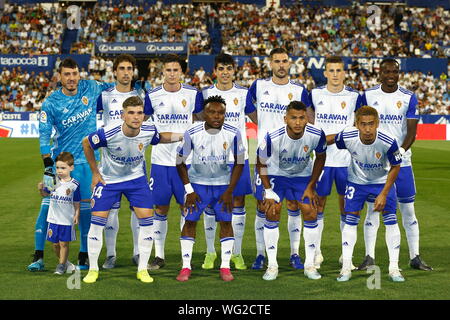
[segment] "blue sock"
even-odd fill
[[[42,199],[40,211],[36,221],[35,228],[35,250],[39,250],[43,251],[45,247],[46,238],[48,225],[47,219],[50,201],[50,197],[46,197]]]
[[[88,252],[87,241],[87,236],[89,231],[91,220],[91,216],[90,203],[88,202],[81,202],[80,205],[80,217],[79,221],[80,241],[80,252]]]

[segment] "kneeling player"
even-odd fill
[[[338,134],[326,136],[328,144],[336,143],[338,149],[347,149],[351,155],[351,162],[348,172],[348,179],[345,197],[345,225],[342,232],[342,243],[343,263],[341,271],[337,281],[348,281],[351,277],[352,256],[357,237],[357,226],[360,219],[360,212],[363,208],[365,201],[374,199],[374,205],[375,211],[382,212],[384,223],[386,227],[386,240],[389,256],[389,276],[395,282],[405,281],[399,270],[398,264],[401,234],[397,223],[396,210],[396,193],[394,183],[400,170],[401,156],[396,140],[377,129],[379,124],[378,112],[373,107],[365,106],[356,111],[356,127],[348,127]]]
[[[287,106],[285,118],[286,125],[267,134],[257,151],[257,170],[262,182],[256,189],[256,196],[258,200],[264,200],[263,204],[265,208],[266,220],[264,227],[264,239],[268,261],[268,268],[263,277],[264,280],[275,280],[278,275],[277,250],[279,235],[279,226],[281,208],[283,199],[297,201],[303,215],[304,223],[305,256],[304,273],[309,279],[320,279],[321,275],[317,271],[314,265],[315,252],[319,235],[317,225],[317,195],[315,191],[315,185],[322,171],[326,158],[326,140],[324,132],[313,125],[307,123],[306,105],[298,101],[293,101]],[[310,156],[315,149],[316,157],[314,164]]]
[[[116,202],[120,201],[123,193],[134,208],[139,221],[138,248],[140,254],[138,266],[137,278],[143,282],[150,283],[154,279],[148,274],[147,265],[150,256],[153,243],[153,204],[151,192],[147,181],[144,163],[146,149],[150,144],[167,143],[181,140],[182,136],[169,133],[159,133],[153,125],[142,125],[144,120],[143,101],[137,96],[133,96],[126,99],[123,103],[122,123],[108,125],[92,133],[83,140],[83,148],[87,159],[93,173],[92,184],[94,188],[91,202],[92,218],[88,236],[89,272],[82,280],[86,283],[94,283],[98,277],[98,259],[103,243],[103,230],[106,224],[109,211]],[[99,169],[97,166],[94,155],[94,150],[101,148],[102,156]]]
[[[177,281],[188,281],[191,274],[191,261],[196,232],[196,225],[202,213],[208,205],[216,212],[216,219],[220,224],[221,258],[220,275],[223,281],[230,281],[234,279],[230,271],[230,263],[234,242],[232,223],[233,193],[243,170],[245,150],[239,129],[224,123],[226,106],[225,100],[219,96],[212,96],[205,100],[204,116],[205,122],[196,124],[187,131],[184,136],[184,143],[178,148],[177,169],[186,191],[185,200],[186,216],[180,239],[183,265],[182,269],[177,277]],[[234,157],[234,164],[232,169],[227,165],[227,161],[232,153]],[[188,171],[185,161],[192,152],[192,162]]]

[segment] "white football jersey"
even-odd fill
[[[185,133],[183,142],[179,146],[177,151],[180,156],[187,157],[192,153],[191,167],[188,170],[189,179],[191,183],[206,185],[227,185],[230,183],[231,169],[228,165],[228,160],[230,155],[241,155],[245,153],[245,149],[243,145],[240,130],[225,123],[219,132],[212,134],[205,130],[205,121],[194,125],[188,130]]]
[[[159,133],[154,125],[142,125],[141,129],[138,135],[134,137],[129,137],[125,136],[122,130],[122,123],[118,124],[112,124],[99,129],[95,132],[91,133],[88,137],[90,144],[94,150],[101,148],[101,158],[99,170],[106,183],[117,183],[132,180],[146,175],[144,162],[145,160],[145,150],[150,144],[154,145],[159,143],[160,138]]]
[[[69,182],[62,181],[57,177],[58,180],[57,187],[50,195],[50,204],[47,218],[47,222],[53,223],[54,224],[70,226],[73,225],[73,219],[75,214],[75,210],[73,202],[80,202],[81,198],[79,186],[79,182],[72,178]]]
[[[302,85],[295,81],[291,80],[286,85],[278,85],[273,82],[271,77],[266,79],[258,79],[253,82],[248,92],[246,101],[248,110],[251,110],[251,106],[257,110],[258,120],[258,145],[263,141],[265,136],[268,132],[280,127],[284,124],[284,118],[287,106],[292,101],[302,101],[306,106],[310,106],[309,95],[306,88]]]
[[[147,92],[140,94],[137,90],[133,90],[129,92],[124,93],[117,90],[115,86],[103,91],[98,98],[97,103],[97,113],[102,113],[103,126],[109,125],[111,123],[122,123],[121,115],[123,112],[123,102],[128,98],[132,96],[139,96],[143,98],[144,104],[144,115],[150,115],[150,103]]]
[[[246,150],[245,159],[248,159],[248,143],[246,137],[246,119],[245,115],[254,111],[254,108],[249,110],[246,106],[246,98],[248,90],[247,88],[234,84],[230,90],[224,91],[220,90],[214,85],[203,89],[202,92],[204,100],[211,96],[220,95],[226,102],[226,106],[225,123],[230,125],[239,129],[242,137],[244,146]],[[233,161],[233,158],[228,160]]]
[[[337,93],[333,93],[327,90],[326,86],[323,86],[312,89],[310,95],[311,105],[315,112],[315,125],[323,130],[325,135],[336,134],[341,131],[346,127],[354,125],[354,112],[361,104],[361,97],[357,91],[349,87],[345,86],[341,92]],[[347,167],[350,163],[350,154],[345,150],[340,150],[333,144],[328,146],[327,151],[327,156],[325,166],[332,167]]]
[[[368,105],[378,110],[380,121],[379,128],[384,131],[397,140],[399,147],[403,144],[407,131],[407,119],[419,119],[419,115],[417,107],[418,103],[416,95],[412,92],[402,87],[398,86],[397,91],[390,93],[386,93],[381,89],[381,85],[378,85],[365,91],[362,97],[362,105]],[[403,156],[402,166],[411,166],[411,149],[408,149]]]
[[[170,132],[183,134],[193,125],[193,113],[197,113],[203,111],[203,97],[200,91],[193,87],[182,83],[181,89],[176,92],[167,92],[162,85],[152,90],[149,95],[151,106],[151,112],[153,115],[154,124],[159,132]],[[176,156],[177,144],[174,143],[170,144],[163,144],[152,147],[151,163],[166,166],[176,166]]]
[[[299,139],[295,140],[289,137],[286,126],[277,129],[266,134],[262,144],[258,147],[257,154],[259,157],[267,159],[266,163],[268,170],[268,175],[288,177],[307,177],[311,176],[313,167],[313,160],[311,156],[312,152],[322,153],[326,151],[327,147],[325,134],[320,128],[308,123],[305,128],[303,136]]]
[[[396,140],[381,130],[377,130],[377,135],[375,141],[369,145],[364,144],[361,142],[358,129],[354,127],[348,127],[335,136],[335,140],[336,144],[339,149],[347,149],[351,155],[351,163],[348,169],[348,181],[357,184],[367,185],[368,184],[383,184],[387,181],[387,176],[391,166],[401,164],[402,160]]]

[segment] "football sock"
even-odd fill
[[[139,231],[139,222],[134,210],[131,210],[130,219],[130,224],[132,232],[133,240],[133,256],[138,255],[139,253],[138,247]]]
[[[151,254],[153,243],[153,238],[154,232],[153,228],[154,224],[154,217],[147,217],[145,218],[138,218],[139,223],[138,248],[139,254],[139,258],[138,271],[145,270],[147,269],[148,262]]]
[[[342,247],[343,261],[342,268],[344,269],[351,270],[352,264],[352,258],[354,247],[356,243],[357,237],[357,226],[360,219],[359,215],[350,214],[346,214],[346,223],[343,230],[342,235]]]
[[[287,225],[289,236],[290,241],[291,255],[300,253],[299,252],[300,241],[301,237],[302,221],[300,213],[300,210],[297,210],[293,211],[288,209],[288,220]]]
[[[88,252],[88,248],[87,239],[88,234],[91,223],[91,213],[90,202],[85,202],[81,201],[80,204],[80,210],[79,225],[78,223],[80,234],[80,252]]]
[[[402,223],[405,230],[407,240],[408,244],[410,259],[414,259],[416,255],[419,255],[419,226],[418,221],[415,214],[414,201],[409,203],[399,203],[399,208],[402,215]]]
[[[346,215],[345,214],[341,214],[340,217],[340,228],[341,234],[342,234],[344,226],[345,226]]]
[[[322,212],[318,212],[317,217],[318,231],[318,235],[316,249],[316,253],[319,254],[321,253],[321,243],[322,235],[324,227],[324,213]]]
[[[255,221],[255,226],[254,224],[255,230],[255,235],[256,245],[257,255],[260,255],[265,256],[264,230],[265,216],[264,212],[260,211],[257,208],[256,212]]]
[[[88,248],[89,266],[89,270],[99,270],[98,263],[98,259],[102,248],[103,242],[103,231],[105,226],[107,222],[107,218],[92,215],[91,219],[91,223],[88,234]]]
[[[195,239],[191,237],[182,236],[180,239],[181,248],[182,260],[183,263],[182,268],[187,268],[191,269],[191,260],[192,256],[193,246],[195,242]]]
[[[389,271],[394,270],[399,268],[398,266],[400,246],[401,236],[400,230],[398,226],[397,220],[395,214],[383,214],[383,221],[386,227],[385,238],[389,256]]]
[[[220,268],[230,268],[230,261],[235,240],[233,237],[228,237],[220,239],[221,245],[221,264]]]
[[[234,207],[232,213],[232,225],[234,237],[235,241],[234,242],[233,254],[237,255],[241,254],[242,244],[243,237],[245,229],[246,214],[245,207]]]
[[[110,210],[107,220],[107,223],[105,227],[104,234],[105,232],[105,243],[107,254],[106,252],[107,257],[112,256],[116,256],[116,243],[119,226],[119,220],[118,215],[120,208],[114,208]]]
[[[375,259],[375,249],[377,236],[377,232],[380,224],[380,213],[373,210],[375,204],[367,201],[367,212],[366,217],[364,223],[364,236],[366,257],[368,255]]]
[[[154,231],[155,253],[155,257],[160,257],[158,258],[164,259],[165,257],[164,253],[165,241],[167,233],[168,222],[167,221],[167,215],[160,215],[156,213],[154,219]]]
[[[50,197],[46,197],[42,199],[41,204],[40,211],[36,221],[35,228],[35,251],[44,251],[46,241],[48,224],[47,219],[50,202]],[[37,261],[38,259],[34,260]],[[43,254],[42,257],[43,259]]]
[[[271,221],[266,219],[264,226],[264,239],[268,261],[268,267],[278,267],[277,258],[277,249],[279,237],[279,221]]]
[[[303,237],[305,242],[305,262],[304,264],[305,268],[314,266],[314,259],[318,241],[319,234],[318,221],[316,220],[312,220],[310,221],[304,221]]]
[[[215,213],[213,209],[208,207],[204,209],[204,223],[205,237],[207,248],[207,253],[214,253],[215,251],[215,242],[216,226]]]

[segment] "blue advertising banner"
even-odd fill
[[[186,54],[188,46],[186,42],[169,42],[171,43],[161,42],[144,43],[134,42],[123,42],[119,43],[95,43],[95,49],[96,53],[103,54],[118,54],[127,53],[133,55],[142,55],[165,54],[169,53],[182,54]]]
[[[9,69],[20,67],[24,71],[30,72],[34,71],[37,75],[40,72],[44,72],[49,71],[51,74],[53,70],[58,57],[62,60],[67,57],[73,58],[78,64],[80,68],[84,68],[87,70],[89,65],[90,55],[85,54],[81,54],[49,55],[22,55],[4,54],[0,54],[0,69],[6,68]]]

